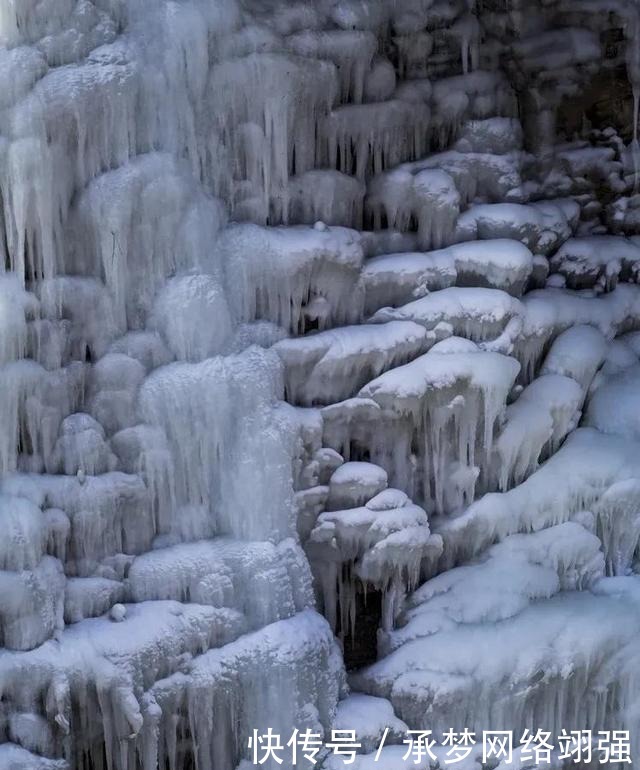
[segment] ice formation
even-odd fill
[[[517,745],[524,730],[631,730],[634,764],[640,763],[640,417],[640,10],[635,0],[547,0],[543,3],[442,0],[0,0],[0,763],[0,770],[241,770],[253,767],[249,739],[271,727],[286,743],[294,729],[314,731],[326,743],[335,729],[356,731],[355,770],[447,767],[444,730],[513,730]],[[436,759],[407,760],[403,740],[408,730],[432,729]],[[325,748],[298,767],[342,768],[347,764]],[[486,767],[530,769],[522,744],[511,762]],[[457,767],[478,769],[478,746]],[[554,753],[551,767],[570,766]]]

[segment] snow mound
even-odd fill
[[[305,405],[328,404],[343,400],[355,394],[359,388],[386,370],[405,363],[426,351],[435,338],[424,327],[412,322],[392,321],[386,324],[364,324],[344,327],[298,338],[283,340],[273,346],[285,364],[285,393],[291,402]]]

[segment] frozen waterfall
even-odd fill
[[[640,767],[640,1],[631,0],[0,0],[0,569],[0,770],[246,770],[250,768],[480,770]],[[485,731],[502,731],[512,743],[512,756],[486,755]],[[428,751],[411,753],[410,731],[428,734]],[[628,753],[601,738],[628,733]],[[545,754],[533,737],[546,734],[553,745]],[[336,740],[352,731],[352,755]]]

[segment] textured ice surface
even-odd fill
[[[495,442],[496,460],[496,469],[499,475],[499,487],[503,490],[524,480],[537,468],[539,461],[557,450],[566,436],[578,423],[583,395],[580,385],[572,378],[559,375],[545,374],[537,378],[521,392],[517,400],[507,407],[504,424]]]
[[[471,207],[458,218],[456,238],[463,241],[478,239],[509,238],[520,240],[533,251],[547,253],[556,247],[569,236],[571,232],[565,212],[561,206],[553,202],[542,205],[513,203],[480,204]]]
[[[567,724],[578,729],[586,724],[603,724],[612,711],[624,719],[624,709],[632,703],[637,657],[633,650],[633,640],[638,628],[637,598],[586,592],[566,592],[529,607],[511,619],[479,626],[464,626],[408,641],[381,661],[357,676],[354,681],[377,695],[390,698],[399,716],[409,723],[440,733],[453,725],[461,729],[468,723],[481,730],[485,723],[521,732],[531,719],[536,719],[555,735]],[[599,690],[612,680],[620,682],[619,692],[609,698],[599,698]],[[514,708],[513,691],[521,693],[518,708]],[[482,678],[479,682],[475,675],[481,666]],[[579,708],[578,703],[588,703],[589,709]],[[613,661],[609,667],[602,665],[605,659]]]
[[[0,768],[11,770],[245,770],[252,765],[248,737],[271,726],[287,740],[293,730],[354,729],[362,743],[353,768],[418,767],[400,744],[406,728],[450,729],[637,729],[640,531],[640,287],[638,104],[640,85],[638,10],[632,0],[552,0],[543,4],[362,0],[186,0],[175,2],[104,0],[0,0],[0,693]],[[323,753],[319,760],[331,770],[344,763]],[[477,750],[457,766],[478,768]],[[447,747],[433,747],[443,765]],[[517,749],[515,767],[529,767]]]
[[[349,326],[323,332],[307,337],[284,340],[273,346],[285,364],[285,387],[287,398],[294,403],[311,404],[332,403],[353,395],[359,388],[386,370],[408,361],[428,349],[435,339],[423,326],[411,321],[391,321],[385,324]]]
[[[469,287],[449,287],[395,309],[381,309],[372,317],[372,321],[410,320],[418,323],[430,330],[434,329],[438,323],[449,323],[455,335],[462,335],[476,341],[498,338],[512,319],[522,316],[523,310],[521,302],[500,290]]]
[[[215,249],[217,257],[223,265],[229,287],[230,301],[236,318],[247,321],[257,317],[270,320],[296,332],[302,327],[304,317],[317,322],[320,327],[357,320],[360,315],[356,285],[363,256],[358,234],[345,228],[330,228],[320,225],[316,227],[265,228],[249,225],[230,227],[218,240]]]
[[[569,287],[580,288],[591,286],[600,282],[605,290],[613,289],[622,275],[626,280],[635,279],[640,265],[640,248],[631,241],[623,237],[602,235],[582,238],[569,238],[550,259],[551,270],[565,276]]]

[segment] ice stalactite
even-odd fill
[[[114,310],[120,330],[143,326],[153,298],[157,291],[175,271],[194,269],[198,264],[225,218],[223,207],[194,187],[190,176],[170,155],[148,154],[114,171],[102,175],[90,184],[75,207],[73,220],[75,252],[68,268],[78,273],[101,277],[114,300]]]
[[[175,497],[163,501],[158,499],[161,531],[167,526],[177,506],[204,506],[211,518],[213,533],[233,534],[242,538],[265,539],[271,536],[282,536],[290,530],[292,512],[290,494],[292,482],[292,457],[295,432],[273,408],[282,388],[279,364],[274,355],[254,349],[242,355],[225,358],[212,358],[197,364],[176,363],[159,370],[144,383],[140,395],[141,415],[146,422],[161,428],[167,436],[171,458],[169,468]],[[264,483],[268,479],[272,491],[268,500],[264,500],[259,511],[255,509],[254,488],[257,475],[264,474]],[[253,459],[261,456],[264,464],[256,468]],[[162,490],[153,490],[159,496]]]
[[[349,30],[317,31],[305,30],[293,34],[286,39],[287,47],[296,54],[312,58],[327,59],[333,62],[337,67],[340,84],[340,103],[362,103],[365,89],[365,79],[378,47],[376,36],[369,30]]]
[[[315,161],[314,137],[321,122],[332,106],[337,96],[338,87],[335,67],[328,62],[273,53],[269,54],[251,54],[239,60],[221,62],[213,67],[208,85],[210,102],[215,105],[217,121],[210,127],[211,139],[206,162],[209,167],[215,193],[232,202],[234,213],[242,218],[267,222],[269,218],[271,201],[285,198],[290,175],[303,173],[312,169]],[[240,172],[237,182],[233,174],[237,165]]]
[[[74,192],[106,168],[122,165],[135,152],[136,144],[134,119],[137,81],[135,69],[127,62],[107,63],[90,59],[78,67],[50,69],[33,87],[11,110],[3,112],[3,140],[2,154],[3,176],[2,197],[5,228],[6,258],[17,273],[26,278],[52,277],[58,270],[64,269],[65,240],[63,230]],[[102,115],[101,120],[88,124],[83,117],[91,113]],[[20,67],[22,62],[18,61],[12,66]],[[68,98],[69,92],[73,93],[73,101]]]
[[[370,438],[373,456],[393,469],[392,481],[400,487],[418,491],[424,499],[432,500],[437,511],[452,510],[472,500],[480,466],[491,449],[495,424],[518,373],[519,365],[515,360],[499,354],[479,351],[440,353],[435,349],[410,363],[382,375],[361,390],[360,395],[375,401],[389,421],[383,432],[375,431]],[[397,439],[408,449],[417,441],[416,464],[414,468],[410,457],[400,455]]]
[[[216,244],[216,258],[224,267],[230,305],[237,321],[251,321],[257,318],[267,319],[294,333],[303,330],[307,321],[321,328],[360,320],[361,312],[358,278],[363,259],[363,250],[358,233],[347,228],[329,227],[319,221],[314,227],[262,228],[255,225],[240,225],[227,228]]]
[[[355,596],[359,583],[366,594],[367,587],[380,590],[383,596],[382,628],[390,629],[397,614],[400,601],[407,591],[417,584],[422,561],[437,559],[441,550],[441,539],[430,534],[426,513],[411,502],[404,493],[386,488],[386,474],[382,469],[368,463],[345,463],[334,472],[329,481],[328,510],[319,516],[305,546],[321,588],[324,611],[334,629],[338,628],[338,607],[340,611],[340,628],[343,635],[355,630]]]
[[[429,111],[426,105],[412,104],[396,99],[368,104],[343,106],[331,112],[325,120],[322,127],[324,143],[326,148],[321,156],[323,164],[336,167],[344,173],[353,173],[359,180],[372,173],[379,173],[411,157],[419,157],[426,150],[426,140],[429,121]]]

